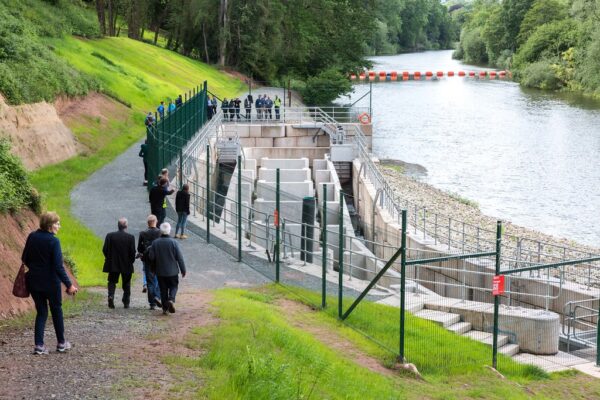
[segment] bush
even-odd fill
[[[305,87],[301,92],[304,102],[308,105],[326,105],[330,104],[341,95],[349,93],[352,89],[352,85],[348,78],[338,71],[333,69],[329,69],[313,77],[307,79]]]
[[[521,71],[521,83],[526,87],[543,89],[548,90],[553,90],[561,88],[563,86],[561,80],[556,75],[555,69],[552,63],[546,60],[542,60],[528,65],[528,66]]]
[[[27,173],[22,164],[19,158],[10,153],[10,143],[5,139],[0,139],[0,213],[13,212],[25,207],[31,207],[35,211],[39,211],[39,199],[32,187],[28,179]]]
[[[463,50],[464,61],[468,63],[473,63],[478,64],[487,63],[488,61],[486,46],[481,36],[481,32],[479,28],[476,28],[471,30],[465,30],[461,36],[461,47]]]

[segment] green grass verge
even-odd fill
[[[59,236],[63,249],[76,264],[78,283],[83,286],[104,285],[106,276],[102,273],[103,257],[101,252],[102,240],[76,219],[70,212],[70,192],[74,187],[142,138],[144,131],[143,123],[144,111],[153,110],[162,98],[173,97],[208,79],[210,90],[222,96],[231,96],[240,92],[245,87],[240,82],[207,65],[184,57],[176,53],[154,46],[124,38],[109,38],[98,40],[83,40],[70,37],[51,41],[56,51],[78,70],[96,78],[111,95],[132,106],[128,116],[116,118],[105,125],[91,118],[82,126],[80,120],[70,127],[81,142],[91,150],[87,153],[31,173],[31,181],[42,195],[45,209],[57,211],[61,217],[62,227]]]
[[[391,377],[376,373],[356,363],[352,351],[345,353],[330,349],[318,338],[329,334],[350,339],[359,350],[376,357],[382,357],[388,363],[389,356],[353,330],[340,323],[330,313],[294,310],[293,315],[278,305],[281,298],[297,299],[297,295],[285,288],[272,285],[251,291],[231,289],[217,291],[213,304],[219,325],[192,329],[186,338],[186,347],[198,352],[199,356],[173,356],[165,358],[175,380],[173,386],[174,396],[178,390],[194,393],[194,398],[222,399],[407,399],[521,399],[534,398],[543,399],[566,398],[592,398],[599,393],[600,383],[592,378],[573,372],[546,375],[534,370],[516,369],[509,379],[501,379],[482,364],[469,368],[457,367],[466,363],[457,357],[487,357],[490,349],[476,342],[451,334],[444,336],[441,328],[419,325],[415,317],[409,320],[415,327],[412,334],[419,334],[426,345],[413,352],[415,361],[423,373],[424,381],[398,372]],[[357,309],[352,318],[363,320],[365,331],[374,336],[382,334],[383,341],[396,339],[392,331],[397,331],[397,309],[375,304]],[[297,327],[300,320],[302,326],[311,325],[316,336]],[[302,291],[303,298],[312,302],[317,294]],[[447,358],[442,352],[457,353]],[[436,337],[443,337],[444,343],[438,343]]]

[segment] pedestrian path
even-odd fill
[[[128,231],[136,237],[136,246],[139,231],[146,229],[146,219],[150,211],[146,187],[142,186],[143,178],[143,167],[142,160],[138,155],[140,143],[134,145],[109,164],[97,171],[87,180],[78,185],[71,193],[71,211],[79,220],[102,239],[107,233],[117,229],[117,220],[121,217],[126,217],[130,223]],[[185,258],[188,274],[180,286],[180,290],[186,290],[186,287],[197,289],[214,289],[224,287],[239,287],[254,286],[270,281],[245,264],[237,262],[234,258],[212,245],[206,243],[204,239],[194,234],[190,230],[188,239],[179,241]],[[133,285],[132,296],[144,296]],[[141,272],[141,262],[137,260],[135,266],[136,272]],[[170,222],[175,229],[175,221],[167,219]]]

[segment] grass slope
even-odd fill
[[[67,37],[63,39],[52,39],[52,45],[58,54],[76,69],[96,79],[105,91],[131,105],[125,116],[116,117],[107,125],[91,120],[88,126],[82,127],[79,123],[69,127],[94,151],[31,173],[32,184],[42,193],[45,209],[57,211],[62,219],[63,227],[59,235],[63,248],[76,264],[79,282],[83,286],[105,285],[105,275],[101,272],[103,261],[101,250],[102,241],[70,214],[70,192],[79,183],[142,138],[144,131],[143,121],[144,112],[155,109],[161,99],[173,98],[207,79],[211,91],[221,96],[231,96],[240,92],[244,87],[242,83],[205,64],[186,58],[176,53],[147,44],[124,38],[109,38],[97,40],[86,40]]]
[[[327,313],[311,311],[308,307],[303,311],[295,310],[293,315],[281,305],[281,298],[293,299],[297,296],[280,286],[273,285],[250,291],[230,289],[217,291],[213,305],[219,320],[219,325],[192,329],[186,339],[186,345],[200,355],[172,356],[165,359],[176,382],[173,389],[175,399],[179,388],[195,392],[194,398],[223,399],[469,399],[550,399],[561,398],[578,399],[599,398],[600,382],[588,376],[571,372],[548,375],[528,373],[522,368],[508,379],[501,379],[482,364],[466,369],[441,366],[448,361],[433,354],[433,350],[466,354],[470,357],[483,358],[489,356],[489,349],[476,342],[446,332],[443,349],[433,344],[444,330],[438,327],[425,327],[410,321],[415,328],[413,332],[430,345],[418,349],[413,354],[421,353],[417,366],[422,370],[424,381],[397,372],[391,376],[383,376],[356,363],[352,356],[329,348],[319,339],[326,335],[349,338],[360,351],[387,362],[389,355],[382,358],[379,350]],[[392,331],[397,331],[397,309],[383,305],[371,304],[365,308],[356,310],[353,317],[363,321],[368,335],[383,335],[384,341],[395,341]],[[311,325],[313,334],[297,327],[299,320],[303,326]]]

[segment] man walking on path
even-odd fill
[[[158,224],[163,224],[162,223],[166,217],[166,196],[174,193],[174,189],[169,189],[169,183],[167,178],[162,177],[159,182],[157,186],[152,187],[149,193],[149,200],[151,208],[151,214],[156,215],[158,220]]]
[[[161,294],[161,298],[163,314],[167,314],[167,311],[171,313],[175,313],[175,309],[174,305],[179,283],[178,275],[180,271],[183,279],[186,275],[186,270],[184,260],[179,245],[170,235],[171,227],[169,223],[166,222],[160,225],[161,236],[153,242],[149,249],[148,257],[151,264],[153,263],[156,273]]]
[[[156,306],[162,307],[162,304],[159,299],[160,297],[160,292],[157,279],[155,273],[151,270],[149,261],[145,258],[146,250],[151,246],[152,242],[160,236],[160,230],[156,227],[157,223],[157,217],[151,214],[147,218],[148,229],[139,233],[139,237],[137,249],[138,253],[138,257],[142,259],[143,265],[143,270],[146,280],[146,287],[150,309],[154,310]]]
[[[187,234],[186,236],[184,232],[187,222],[187,218],[190,213],[190,200],[189,185],[184,183],[181,190],[177,193],[175,202],[175,206],[178,217],[175,234],[175,238],[187,239]],[[181,231],[180,235],[178,235],[178,231]]]
[[[148,147],[147,140],[145,140],[141,145],[140,151],[139,151],[138,155],[143,158],[144,172],[144,181],[143,185],[146,186],[148,185],[148,165],[147,161],[148,155]]]
[[[129,308],[130,298],[130,282],[134,269],[133,264],[136,256],[135,247],[135,240],[134,236],[126,232],[128,225],[126,217],[118,219],[118,231],[107,234],[104,242],[103,251],[105,259],[103,272],[108,273],[108,308],[115,309],[114,298],[116,286],[121,274],[123,295],[122,301],[125,308]]]

